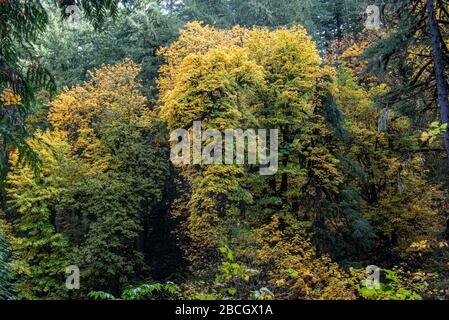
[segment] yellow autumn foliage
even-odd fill
[[[71,146],[71,154],[80,156],[92,163],[95,170],[104,170],[108,168],[109,158],[108,154],[103,154],[99,139],[121,122],[125,122],[135,127],[145,127],[149,125],[151,117],[151,112],[146,105],[146,98],[139,92],[140,84],[136,79],[141,68],[130,60],[125,60],[122,64],[114,65],[105,65],[91,74],[91,79],[82,85],[64,89],[62,93],[52,102],[48,119],[56,131],[64,132],[67,136]]]

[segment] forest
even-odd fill
[[[0,0],[0,300],[449,300],[449,80],[449,0]],[[238,154],[237,140],[224,140],[203,152],[211,163],[190,161],[190,145],[183,161],[173,162],[174,132],[184,132],[187,140],[197,129],[210,133],[253,128],[279,134],[264,145],[275,148],[276,170],[264,175],[261,153],[251,163],[250,136],[244,137],[240,151],[248,151],[248,159],[232,154],[225,164],[215,160],[224,154],[224,143]],[[211,134],[199,142],[210,142]]]

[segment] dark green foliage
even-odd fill
[[[182,7],[178,9],[180,17],[185,21],[198,20],[214,26],[229,28],[237,24],[243,26],[265,26],[270,28],[300,24],[306,27],[311,35],[315,38],[321,49],[327,49],[333,40],[341,39],[346,36],[359,33],[364,28],[365,1],[361,0],[254,0],[250,1],[234,0],[187,0]]]
[[[31,43],[36,40],[37,35],[44,30],[49,18],[41,3],[34,1],[3,1],[0,5],[0,94],[3,94],[8,87],[13,93],[21,98],[21,102],[7,108],[4,102],[0,101],[0,189],[4,189],[2,184],[6,174],[8,158],[7,150],[12,146],[19,149],[21,157],[26,157],[34,165],[38,165],[38,159],[25,142],[28,135],[24,122],[34,100],[36,86],[44,85],[54,89],[54,84],[50,75],[38,64],[34,62],[26,66],[19,64],[18,57],[19,52],[26,56],[30,51]]]
[[[366,7],[367,5],[364,0],[317,0],[315,1],[311,1],[308,10],[309,18],[312,23],[312,33],[315,37],[318,43],[322,49],[328,49],[333,40],[342,40],[348,36],[353,36],[358,34],[364,29],[364,20]]]
[[[162,142],[165,135],[156,128],[146,131],[130,131],[128,136],[124,135],[123,129],[116,128],[116,136],[111,132],[107,137],[107,143],[111,143],[107,148],[115,148],[113,161],[118,164],[114,171],[91,178],[85,181],[79,190],[78,198],[84,199],[80,208],[86,218],[95,217],[86,227],[89,231],[85,236],[86,242],[82,244],[80,268],[85,271],[84,278],[93,280],[86,283],[87,288],[98,289],[111,292],[115,294],[136,275],[142,274],[147,264],[151,264],[153,259],[150,255],[154,247],[148,244],[147,239],[160,227],[150,223],[156,214],[164,214],[157,208],[163,205],[162,191],[165,187],[165,178],[168,169],[166,147]]]
[[[122,62],[126,58],[131,58],[142,66],[140,77],[143,81],[144,85],[143,89],[147,96],[151,96],[156,92],[152,86],[157,75],[157,68],[161,61],[156,55],[157,48],[166,44],[177,34],[178,21],[172,15],[163,15],[159,6],[156,1],[139,1],[117,10],[114,17],[103,20],[101,30],[95,30],[87,20],[81,17],[80,27],[76,29],[69,29],[58,13],[53,11],[50,15],[50,27],[37,42],[39,48],[36,52],[54,76],[59,87],[67,85],[72,86],[89,78],[88,71],[99,67],[103,64],[113,64]]]
[[[9,263],[11,259],[11,255],[10,248],[7,242],[7,240],[3,232],[0,227],[0,300],[4,300],[12,298],[12,272],[10,268]]]
[[[376,237],[371,226],[368,221],[361,216],[361,210],[360,205],[361,201],[360,197],[354,190],[344,189],[340,195],[341,199],[337,206],[331,208],[323,218],[325,228],[316,230],[320,233],[316,235],[315,242],[318,248],[323,248],[334,257],[340,260],[357,257],[358,258],[366,256],[373,245],[373,241]],[[335,228],[336,222],[338,226],[338,222],[346,221],[340,228]]]
[[[229,1],[225,0],[187,0],[180,11],[180,16],[186,21],[196,20],[220,27],[230,27],[237,24],[244,26],[266,26],[270,27],[285,26],[291,25],[297,23],[303,23],[304,13],[309,1],[291,0],[271,0],[249,1],[233,0]]]

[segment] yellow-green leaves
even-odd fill
[[[439,121],[435,121],[433,122],[432,122],[428,131],[424,131],[421,135],[419,139],[420,143],[427,143],[431,144],[441,137],[447,129],[448,124],[446,123],[440,123]]]

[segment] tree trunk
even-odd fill
[[[439,32],[439,27],[436,20],[435,8],[432,0],[428,0],[427,4],[429,31],[431,36],[432,50],[437,88],[439,107],[440,105],[441,122],[447,124],[449,119],[448,116],[449,105],[448,100],[448,87],[444,72],[444,63]],[[448,166],[449,166],[449,127],[444,134],[444,141],[446,149]]]

